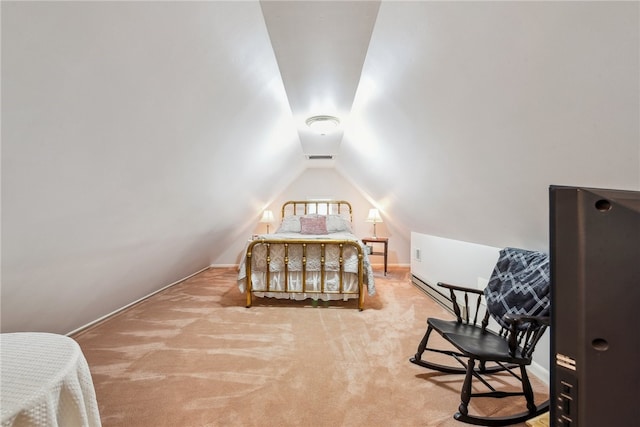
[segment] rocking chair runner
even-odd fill
[[[550,281],[548,256],[544,253],[506,247],[501,253],[485,291],[442,283],[437,284],[449,290],[456,320],[447,320],[432,318],[427,319],[428,328],[411,363],[445,373],[466,374],[461,392],[461,404],[453,418],[471,424],[493,426],[501,426],[519,423],[548,411],[548,400],[538,406],[534,402],[534,394],[525,367],[530,365],[535,347],[549,324],[550,302]],[[487,397],[502,398],[509,396],[525,396],[527,412],[501,417],[485,417],[469,414],[468,406],[472,397]],[[491,374],[505,370],[522,382],[522,392],[497,391],[485,378]],[[453,357],[462,366],[451,366],[438,364],[422,358],[425,351],[440,353]],[[445,349],[429,347],[429,338],[434,330],[456,349]],[[491,391],[480,393],[472,393],[472,382],[475,377]],[[498,322],[501,330],[497,333],[488,329],[490,316]],[[464,311],[458,302],[457,292],[463,294]],[[486,303],[486,311],[481,303],[484,295]],[[484,314],[479,322],[479,314],[484,310]],[[519,367],[519,375],[513,371]]]

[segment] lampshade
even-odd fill
[[[370,209],[369,212],[366,222],[380,223],[383,222],[378,210],[379,209]]]
[[[270,223],[274,221],[274,216],[272,211],[270,210],[265,210],[260,221],[262,223]]]

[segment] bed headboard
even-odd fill
[[[303,201],[288,201],[283,204],[281,214],[281,218],[291,215],[304,215],[313,213],[317,213],[322,215],[331,214],[339,215],[349,219],[350,223],[353,221],[352,214],[352,208],[349,202],[341,200],[305,200]]]

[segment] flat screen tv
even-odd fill
[[[611,426],[623,427],[640,425],[640,192],[634,191],[558,186],[550,186],[550,247],[552,296],[551,349],[551,399],[550,420],[552,426],[596,427]]]

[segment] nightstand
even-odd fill
[[[360,240],[366,245],[371,244],[372,250],[371,255],[382,255],[384,258],[384,274],[386,277],[387,271],[388,245],[388,238],[380,237],[367,237]],[[382,252],[376,251],[374,245],[377,244],[383,244]]]

